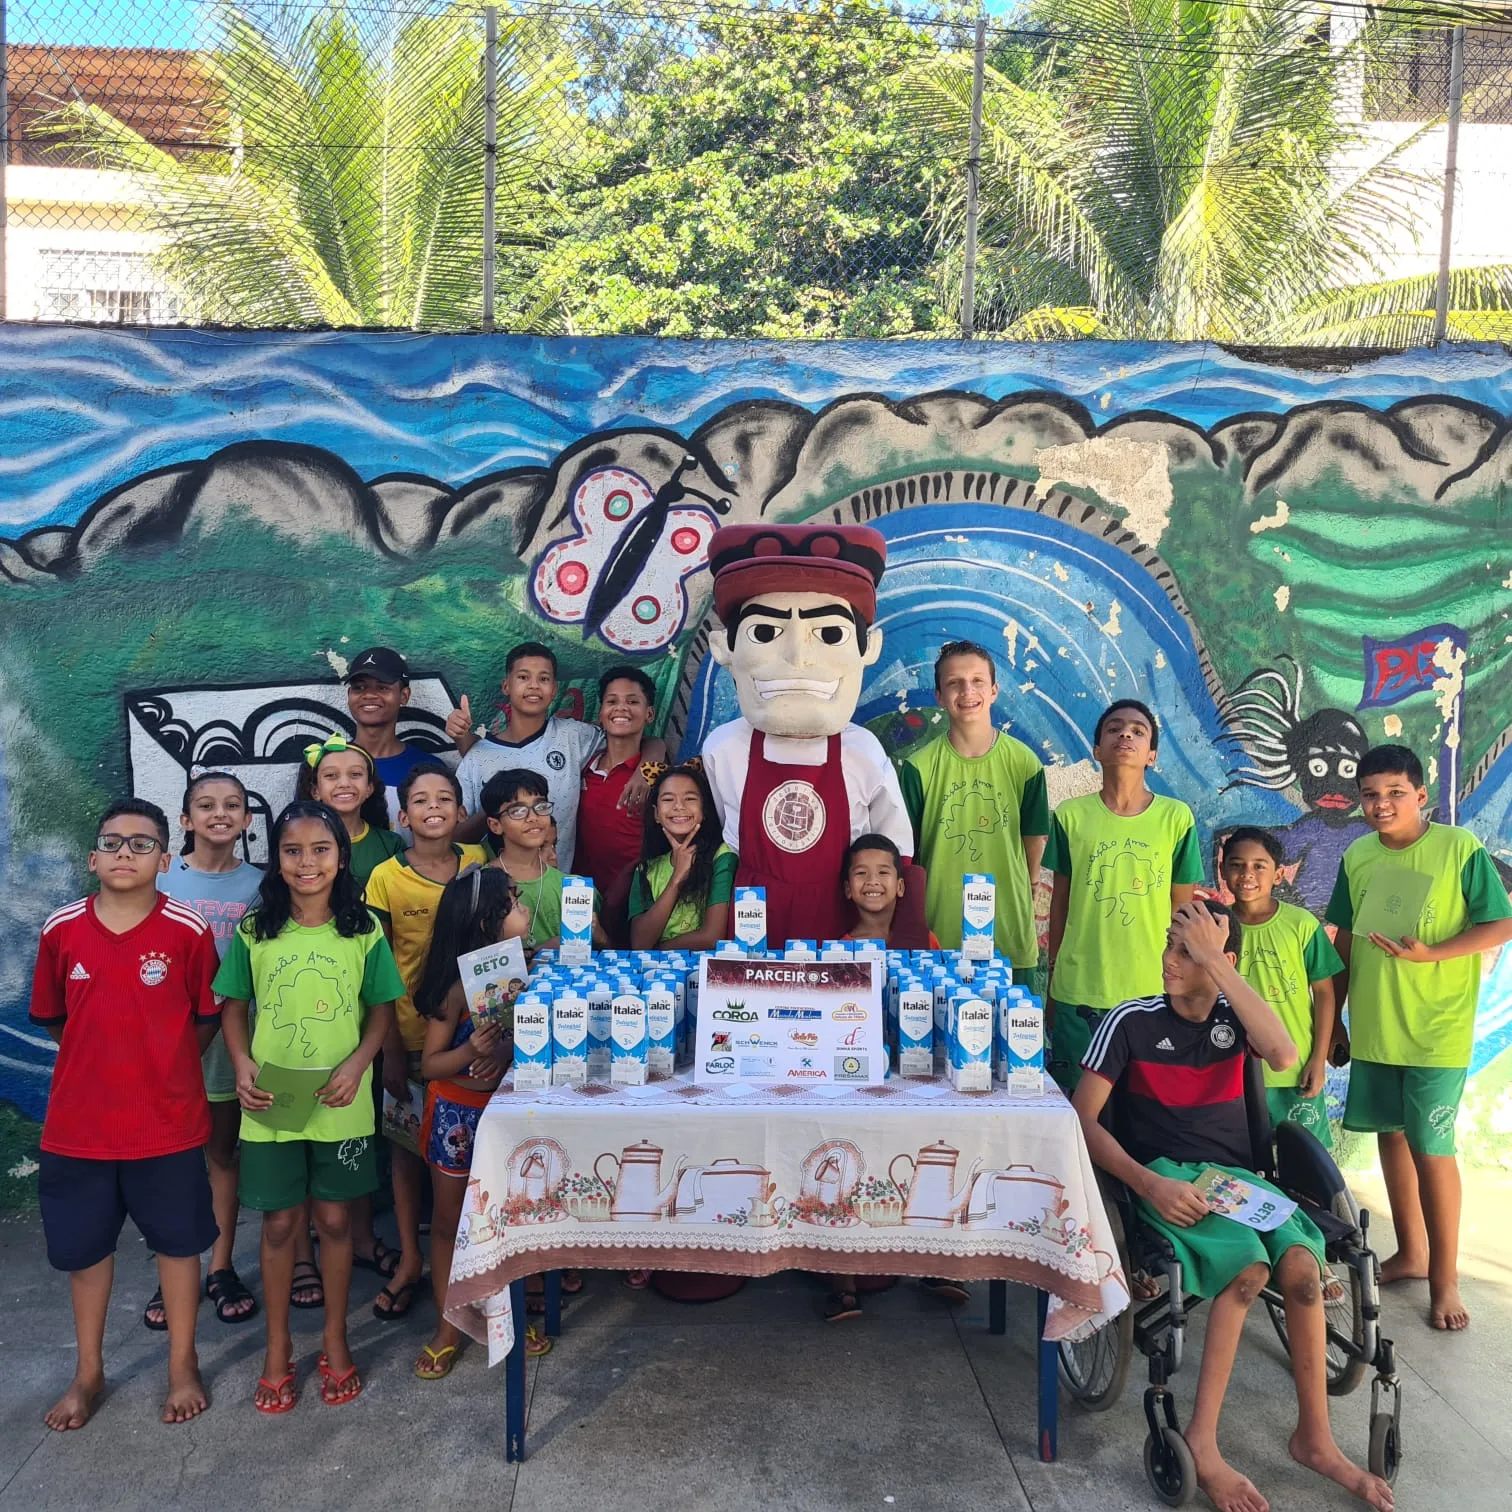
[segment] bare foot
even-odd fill
[[[1452,1284],[1445,1289],[1432,1288],[1430,1299],[1430,1324],[1434,1329],[1444,1331],[1460,1331],[1466,1329],[1470,1320],[1468,1310],[1461,1297],[1457,1284]]]
[[[198,1416],[208,1408],[209,1403],[198,1369],[194,1366],[183,1372],[170,1370],[169,1390],[164,1402],[161,1417],[162,1423],[173,1424],[187,1422]]]
[[[1339,1484],[1379,1512],[1392,1512],[1394,1499],[1391,1487],[1383,1480],[1350,1461],[1330,1438],[1320,1445],[1309,1442],[1298,1429],[1289,1443],[1289,1452],[1298,1463]]]
[[[1420,1260],[1399,1251],[1384,1262],[1381,1267],[1381,1283],[1384,1285],[1402,1281],[1428,1279],[1428,1266],[1426,1257]]]
[[[1192,1449],[1198,1485],[1218,1512],[1269,1512],[1269,1504],[1250,1480],[1227,1464],[1215,1447],[1200,1451],[1188,1440],[1188,1446]]]
[[[102,1378],[86,1379],[76,1376],[61,1398],[44,1416],[44,1421],[49,1428],[61,1432],[82,1428],[89,1420],[103,1392],[104,1383]]]

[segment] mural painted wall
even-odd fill
[[[592,678],[627,657],[657,677],[667,732],[687,747],[736,709],[731,688],[709,659],[708,537],[720,522],[814,518],[873,522],[890,540],[879,613],[886,639],[859,715],[898,753],[936,731],[930,665],[941,642],[966,635],[998,649],[1001,721],[1045,756],[1056,798],[1095,786],[1088,737],[1098,708],[1120,693],[1149,698],[1167,727],[1154,785],[1192,803],[1208,845],[1241,821],[1283,832],[1290,894],[1321,911],[1343,846],[1362,831],[1350,774],[1367,744],[1400,738],[1423,754],[1439,814],[1474,828],[1504,868],[1512,867],[1512,522],[1512,368],[1501,350],[1422,351],[1311,371],[1202,348],[1146,346],[770,345],[343,335],[267,336],[0,328],[0,1095],[29,1119],[42,1113],[53,1047],[25,1023],[28,975],[40,920],[78,888],[93,817],[107,796],[130,785],[174,811],[191,764],[230,765],[259,795],[263,822],[289,793],[291,758],[312,734],[344,724],[343,658],[375,640],[405,648],[420,675],[406,736],[443,749],[445,712],[466,691],[476,711],[496,703],[505,649],[520,637],[547,637],[563,657],[569,709],[592,713]],[[1512,957],[1487,963],[1464,1135],[1474,1155],[1512,1164]]]

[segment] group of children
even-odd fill
[[[171,858],[167,820],[153,805],[129,798],[106,809],[90,859],[99,892],[54,913],[42,930],[31,1015],[61,1046],[44,1133],[40,1189],[51,1262],[70,1273],[78,1332],[78,1374],[47,1420],[55,1429],[81,1426],[101,1388],[100,1343],[116,1236],[129,1213],[157,1255],[161,1286],[143,1320],[170,1333],[169,1422],[204,1410],[193,1347],[201,1252],[212,1251],[205,1289],[224,1323],[247,1321],[260,1305],[231,1264],[238,1204],[262,1211],[261,1271],[268,1349],[254,1399],[260,1412],[288,1412],[298,1399],[289,1307],[325,1307],[320,1396],[335,1406],[363,1389],[346,1344],[345,1314],[354,1264],[385,1278],[373,1310],[383,1320],[407,1316],[423,1283],[422,1212],[429,1167],[431,1284],[440,1316],[479,1113],[511,1061],[508,1032],[471,1028],[456,955],[516,935],[530,952],[557,943],[563,871],[594,877],[598,943],[705,949],[727,935],[736,864],[698,760],[672,764],[654,736],[655,686],[638,667],[613,668],[600,679],[597,727],[550,715],[559,690],[553,653],[529,642],[507,656],[503,729],[479,736],[466,697],[446,728],[463,755],[456,771],[399,741],[395,725],[410,692],[405,658],[384,647],[362,652],[347,673],[354,737],[335,735],[305,751],[294,801],[274,822],[264,872],[240,858],[249,813],[242,784],[226,773],[196,774],[183,798],[183,853]],[[1399,1246],[1382,1279],[1428,1276],[1435,1327],[1466,1326],[1455,1270],[1460,1191],[1452,1133],[1471,1046],[1481,953],[1512,938],[1512,907],[1482,846],[1466,831],[1429,821],[1421,765],[1399,745],[1371,750],[1357,773],[1367,834],[1346,852],[1324,926],[1274,895],[1284,855],[1267,831],[1246,827],[1227,835],[1219,866],[1228,908],[1196,901],[1204,877],[1191,809],[1148,788],[1160,741],[1156,716],[1134,698],[1112,703],[1092,732],[1100,789],[1049,808],[1044,765],[993,721],[996,669],[984,647],[953,641],[934,667],[945,731],[900,761],[900,784],[915,831],[929,945],[960,946],[962,877],[994,874],[997,949],[1024,976],[1040,967],[1033,892],[1043,866],[1050,879],[1047,1010],[1051,1069],[1081,1112],[1093,1159],[1132,1186],[1152,1217],[1191,1247],[1194,1275],[1226,1304],[1209,1325],[1209,1354],[1273,1265],[1285,1296],[1320,1316],[1317,1231],[1281,1229],[1256,1256],[1206,1238],[1230,1239],[1190,1183],[1194,1163],[1244,1164],[1234,1112],[1245,1045],[1264,1059],[1270,1113],[1330,1137],[1322,1090],[1329,1058],[1350,1053],[1339,1011],[1348,1003],[1354,1057],[1344,1127],[1378,1134]],[[870,834],[852,841],[841,880],[858,936],[900,942],[894,918],[913,873],[891,840]],[[426,1085],[420,1155],[389,1143],[398,1252],[373,1235],[380,1088],[406,1099],[411,1080]],[[1431,879],[1414,935],[1351,935],[1373,875],[1406,869]],[[261,1065],[334,1067],[304,1128],[278,1130],[256,1117],[272,1100],[257,1082]],[[1217,1382],[1187,1430],[1206,1491],[1223,1508],[1257,1506],[1216,1455]],[[1337,1455],[1309,1383],[1293,1451],[1341,1480]],[[447,1375],[461,1340],[444,1316],[414,1367],[423,1380]],[[1134,1148],[1119,1145],[1097,1120],[1110,1095],[1143,1112]],[[1352,1485],[1380,1507],[1383,1487]]]

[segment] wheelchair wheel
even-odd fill
[[[1367,1466],[1371,1473],[1377,1475],[1389,1484],[1394,1484],[1400,1465],[1401,1454],[1398,1428],[1393,1413],[1381,1412],[1371,1418]]]
[[[1147,1435],[1144,1447],[1144,1468],[1149,1483],[1158,1498],[1167,1506],[1179,1507],[1189,1504],[1198,1488],[1194,1461],[1190,1450],[1181,1434],[1173,1428],[1164,1427],[1158,1440],[1153,1434]]]
[[[1089,1337],[1076,1343],[1063,1341],[1057,1346],[1060,1378],[1072,1400],[1086,1412],[1102,1412],[1116,1404],[1123,1392],[1134,1352],[1134,1313],[1137,1304],[1131,1295],[1130,1303],[1120,1314]],[[1132,1276],[1121,1224],[1116,1209],[1109,1205],[1108,1212],[1120,1264],[1126,1276]]]
[[[1338,1295],[1334,1300],[1324,1299],[1325,1321],[1329,1334],[1326,1352],[1327,1392],[1333,1396],[1346,1396],[1357,1388],[1366,1375],[1367,1361],[1344,1350],[1332,1337],[1336,1334],[1360,1344],[1364,1334],[1363,1297],[1359,1276],[1354,1270],[1340,1266],[1329,1266],[1329,1272]],[[1282,1346],[1290,1357],[1290,1345],[1282,1302],[1268,1294],[1265,1299],[1270,1318]],[[1336,1195],[1331,1205],[1333,1215],[1359,1228],[1359,1210],[1348,1189]]]

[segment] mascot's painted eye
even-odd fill
[[[850,627],[843,625],[832,624],[822,626],[819,631],[819,637],[824,644],[831,646],[839,646],[845,644],[850,635]]]
[[[1338,767],[1338,773],[1341,778],[1352,781],[1357,776],[1358,765],[1355,759],[1347,757],[1340,760]]]
[[[748,625],[748,637],[757,644],[769,644],[777,639],[782,627],[769,622],[759,621]]]
[[[1308,762],[1308,769],[1311,775],[1317,778],[1322,778],[1328,775],[1329,768],[1327,761],[1320,757],[1313,757]]]

